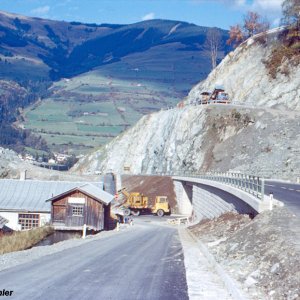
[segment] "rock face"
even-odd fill
[[[95,171],[124,173],[125,170],[132,174],[147,173],[145,174],[219,171],[224,172],[232,170],[263,176],[269,176],[288,179],[294,179],[300,176],[300,125],[299,121],[300,111],[300,68],[290,67],[290,74],[288,78],[279,73],[276,79],[271,79],[263,62],[271,52],[273,46],[264,46],[255,42],[248,41],[226,57],[222,63],[213,71],[205,81],[194,87],[185,101],[185,107],[162,111],[144,117],[132,128],[118,137],[101,149],[84,158],[75,166],[74,170],[84,173],[94,173]],[[223,84],[233,103],[229,105],[223,104],[193,105],[199,98],[202,91],[212,90],[216,84]]]
[[[300,110],[300,68],[287,65],[281,66],[288,69],[289,75],[286,76],[279,72],[274,80],[268,74],[267,68],[264,63],[270,54],[273,48],[272,43],[268,46],[253,42],[251,39],[239,47],[233,52],[229,53],[221,63],[208,77],[208,78],[194,87],[189,94],[186,101],[190,103],[195,101],[200,98],[200,93],[204,91],[211,91],[217,85],[223,85],[226,91],[229,95],[232,101],[237,104],[244,104],[262,107],[285,108]]]
[[[219,171],[237,170],[253,174],[283,178],[295,177],[295,172],[300,169],[299,150],[300,141],[299,128],[299,122],[300,112],[282,111],[271,109],[238,108],[230,105],[211,105],[209,106],[189,106],[183,109],[178,108],[153,114],[142,118],[134,127],[115,139],[105,147],[86,157],[75,166],[75,170],[84,173],[92,173],[96,171],[124,173],[124,168],[134,174],[144,173],[148,174],[163,173],[204,172],[212,170]]]

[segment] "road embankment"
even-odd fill
[[[299,299],[300,295],[300,278],[299,274],[300,258],[300,222],[298,218],[286,208],[282,207],[266,212],[261,213],[251,220],[248,216],[231,213],[227,213],[213,220],[204,220],[198,224],[190,227],[189,230],[205,246],[215,259],[229,275],[241,285],[243,291],[253,299]]]

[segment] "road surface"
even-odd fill
[[[30,262],[0,272],[0,290],[9,290],[13,291],[11,299],[61,299],[90,299],[104,300],[114,299],[123,300],[147,299],[152,300],[161,299],[165,300],[172,299],[184,300],[188,298],[185,270],[182,249],[177,230],[170,227],[144,223],[133,227],[108,237],[88,242],[79,246],[39,258]]]
[[[289,210],[290,210],[296,215],[300,217],[300,184],[294,184],[277,181],[273,181],[269,180],[265,182],[265,194],[269,195],[272,191],[273,194],[275,199],[282,201]]]

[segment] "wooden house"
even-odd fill
[[[114,196],[108,193],[102,189],[92,184],[87,184],[80,186],[66,192],[53,197],[47,200],[47,202],[51,202],[51,222],[53,227],[57,230],[81,230],[85,223],[89,230],[100,231],[100,230],[109,229],[110,217],[110,204],[114,197]]]

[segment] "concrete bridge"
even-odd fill
[[[273,199],[272,195],[264,195],[264,181],[258,177],[248,176],[240,174],[204,176],[172,176],[176,193],[179,212],[186,215],[193,215],[195,222],[205,218],[212,218],[217,217],[226,212],[233,211],[243,214],[247,214],[254,216],[263,211],[272,209],[273,205],[282,205],[279,201]]]
[[[252,176],[239,173],[217,173],[195,174],[174,174],[158,173],[154,175],[144,174],[140,174],[146,176],[170,176],[173,180],[177,200],[178,212],[181,214],[192,217],[193,221],[199,221],[202,219],[211,219],[231,211],[252,216],[254,216],[263,211],[270,210],[275,206],[283,206],[283,199],[279,198],[281,201],[273,198],[272,191],[269,184],[265,184],[264,179],[257,176]],[[119,190],[122,185],[121,180],[121,176],[117,174],[116,181]]]

